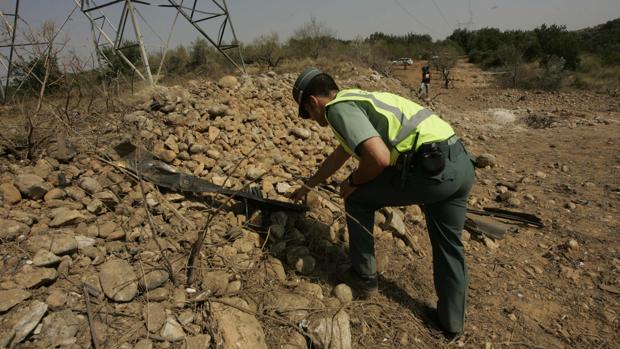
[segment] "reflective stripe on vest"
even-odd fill
[[[418,111],[413,115],[409,117],[405,117],[404,113],[399,108],[383,102],[371,94],[364,94],[353,92],[347,92],[338,97],[357,97],[366,98],[372,101],[377,106],[382,109],[388,110],[396,116],[398,116],[400,123],[400,127],[397,134],[394,138],[390,137],[390,143],[395,147],[407,137],[413,133],[418,128],[419,124],[429,117],[434,114],[433,112],[428,109],[424,108]]]
[[[333,104],[345,101],[360,101],[370,103],[374,110],[386,118],[388,125],[388,137],[391,147],[390,152],[391,164],[395,163],[399,154],[412,149],[416,130],[420,133],[418,143],[416,148],[425,143],[445,140],[454,134],[452,127],[431,111],[407,99],[390,93],[380,92],[370,92],[354,89],[340,91],[335,98],[326,105],[328,107]],[[356,155],[354,150],[349,148],[347,143],[330,124],[330,125],[340,143],[349,154]]]

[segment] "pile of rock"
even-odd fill
[[[241,204],[227,204],[210,223],[201,255],[198,281],[187,286],[186,267],[191,247],[212,211],[205,202],[174,193],[162,193],[149,183],[140,184],[111,162],[97,156],[91,139],[71,139],[73,143],[92,152],[59,151],[57,143],[41,159],[28,165],[1,157],[0,192],[0,238],[2,249],[0,285],[0,347],[10,347],[26,341],[33,347],[88,348],[92,342],[123,348],[169,347],[175,342],[188,349],[215,346],[259,348],[287,343],[304,347],[308,341],[321,348],[351,348],[350,316],[339,305],[351,301],[351,291],[345,284],[332,287],[306,281],[305,276],[320,275],[319,265],[325,258],[342,258],[343,223],[334,220],[339,209],[324,198],[310,197],[311,212],[305,217],[276,212],[267,217],[248,217]],[[121,128],[105,127],[98,136],[108,145],[129,137],[177,169],[235,189],[255,181],[267,198],[282,199],[329,154],[336,144],[328,131],[296,117],[296,108],[289,94],[296,75],[269,73],[259,75],[223,78],[219,81],[189,81],[187,89],[178,87],[157,89],[126,115],[109,115]],[[272,309],[274,313],[298,327],[286,338],[266,334],[260,309]],[[396,80],[371,78],[370,72],[342,85],[399,91],[402,87]],[[99,154],[115,161],[114,152],[103,150]],[[264,297],[243,297],[259,289]],[[258,224],[266,227],[264,232],[249,228]],[[195,304],[205,304],[204,311],[199,311]],[[324,311],[308,312],[309,307]]]

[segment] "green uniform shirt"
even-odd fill
[[[350,148],[357,152],[357,146],[367,139],[378,136],[382,138],[388,149],[391,148],[388,136],[388,124],[386,118],[374,110],[369,103],[357,101],[344,101],[329,106],[327,109],[327,117],[329,122],[348,144]]]

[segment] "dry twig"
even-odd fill
[[[96,331],[94,325],[94,318],[91,310],[89,296],[88,297],[88,292],[86,289],[86,285],[82,284],[82,291],[86,306],[87,313],[87,317],[90,329],[92,341],[93,345],[95,349],[99,349],[99,345],[98,340],[96,335]]]

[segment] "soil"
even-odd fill
[[[416,208],[400,208],[414,248],[408,247],[398,235],[378,227],[375,231],[380,294],[372,299],[341,302],[334,295],[333,269],[347,257],[341,202],[335,194],[323,192],[333,203],[318,198],[306,217],[261,217],[274,230],[265,230],[246,224],[254,219],[237,204],[222,204],[221,198],[183,196],[140,185],[106,157],[111,152],[106,147],[126,137],[139,142],[165,161],[189,174],[239,189],[251,179],[260,181],[264,196],[286,201],[284,194],[313,172],[335,144],[329,132],[296,118],[296,106],[289,96],[295,74],[270,73],[216,82],[194,81],[165,91],[165,98],[147,91],[123,102],[123,108],[104,115],[85,114],[69,133],[78,153],[51,168],[47,164],[51,151],[32,161],[23,161],[13,154],[0,156],[3,197],[0,219],[14,225],[11,232],[0,231],[0,291],[15,292],[28,274],[35,251],[50,249],[42,245],[45,236],[62,232],[68,241],[95,244],[65,253],[58,267],[58,279],[32,288],[29,302],[45,301],[49,309],[37,319],[46,325],[25,337],[16,347],[43,348],[55,343],[45,336],[55,331],[52,318],[67,310],[79,325],[63,341],[71,348],[90,346],[90,327],[95,327],[99,342],[111,348],[151,347],[176,348],[195,340],[219,348],[244,336],[273,348],[292,348],[293,339],[304,342],[306,317],[325,316],[331,321],[342,310],[350,316],[352,348],[620,348],[620,245],[618,235],[620,224],[620,99],[588,91],[544,92],[496,88],[493,76],[461,60],[453,70],[450,88],[444,89],[435,70],[428,100],[416,97],[422,62],[392,71],[400,82],[343,62],[336,77],[354,76],[339,85],[395,91],[428,106],[451,123],[472,155],[491,154],[496,158],[494,165],[476,170],[477,180],[468,205],[473,208],[496,207],[540,216],[545,227],[521,226],[498,241],[467,231],[463,236],[470,279],[465,333],[456,339],[446,339],[427,314],[435,305],[430,244],[423,219]],[[133,284],[129,302],[121,303],[100,291],[92,293],[93,325],[86,320],[86,286],[97,289],[103,262],[113,259],[128,261],[139,279],[145,267],[172,272],[153,290],[138,289],[135,275],[113,282]],[[58,194],[40,198],[19,197],[9,203],[14,183],[21,174],[35,172],[43,178],[36,188]],[[186,262],[205,221],[211,222],[199,259],[198,277],[203,283],[186,281]],[[18,297],[0,316],[0,324],[15,324],[27,302]],[[5,124],[14,123],[5,139],[22,129],[11,107],[0,110]],[[156,322],[143,312],[153,304],[161,315],[156,329],[149,334],[145,322]],[[343,181],[355,164],[349,163],[335,178]],[[72,120],[68,117],[52,129],[60,134]],[[63,226],[52,229],[51,224],[64,217]],[[0,326],[0,339],[4,336],[10,328]],[[58,206],[75,210],[59,213]],[[118,200],[100,194],[113,192]],[[104,208],[111,201],[115,208]]]

